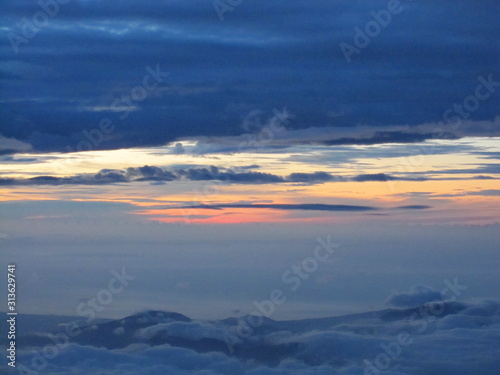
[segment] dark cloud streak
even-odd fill
[[[280,176],[269,173],[250,171],[240,172],[229,169],[221,169],[217,167],[180,169],[167,170],[159,167],[146,165],[142,167],[129,168],[122,170],[103,169],[94,174],[81,174],[68,177],[43,176],[21,179],[0,177],[0,186],[33,185],[100,185],[118,183],[126,183],[150,181],[154,182],[183,180],[194,181],[220,181],[224,183],[247,184],[301,183],[308,184],[313,184],[329,182],[355,181],[359,182],[374,181],[382,182],[396,180],[425,181],[424,177],[396,177],[385,174],[363,174],[352,177],[346,176],[337,176],[324,172],[302,173],[293,173],[287,176]]]

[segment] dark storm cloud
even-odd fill
[[[217,209],[215,210],[226,208],[257,208],[264,209],[287,210],[316,211],[367,211],[376,210],[376,207],[353,205],[342,205],[320,204],[221,204],[219,205],[198,205],[181,207],[187,209]],[[179,207],[171,207],[175,209]]]
[[[362,174],[354,177],[352,180],[358,182],[379,181],[383,182],[388,181],[400,180],[411,181],[423,181],[427,180],[426,178],[422,177],[409,177],[405,178],[397,177],[385,174],[386,173],[378,173],[376,174]]]
[[[213,166],[206,168],[175,169],[167,170],[159,167],[146,165],[142,167],[130,167],[125,170],[111,169],[103,169],[94,174],[87,173],[67,177],[43,176],[21,179],[0,177],[0,186],[29,185],[97,185],[119,183],[139,182],[144,181],[159,182],[179,180],[198,181],[222,181],[223,183],[248,184],[298,183],[315,184],[336,181],[355,181],[359,182],[372,181],[388,181],[392,180],[421,181],[427,180],[422,177],[415,178],[411,177],[396,177],[385,174],[363,174],[352,177],[332,175],[326,172],[300,173],[293,173],[287,176],[280,176],[269,173],[250,171],[239,172],[231,169],[223,169]]]
[[[328,182],[334,180],[342,180],[342,177],[338,176],[332,176],[331,174],[324,172],[316,172],[312,173],[292,173],[289,177],[289,181],[294,182],[305,182],[309,183],[324,182]]]
[[[171,181],[177,178],[172,172],[153,166],[145,166],[136,168],[127,168],[127,177],[136,181]]]
[[[286,182],[283,177],[267,173],[248,171],[250,172],[236,172],[230,169],[223,171],[216,167],[212,166],[209,168],[191,168],[187,170],[181,169],[177,171],[179,177],[183,177],[189,180],[197,181],[210,180],[217,180],[235,183],[273,183]]]
[[[220,210],[228,208],[259,209],[264,209],[283,210],[287,211],[291,210],[302,211],[318,211],[341,212],[360,212],[381,210],[380,208],[371,206],[353,205],[316,204],[318,203],[297,204],[253,203],[231,203],[229,204],[220,204],[212,205],[200,204],[180,207],[163,205],[148,207],[151,209],[197,209],[203,209]],[[394,207],[394,209],[419,210],[432,208],[432,206],[418,205],[409,205],[403,206]]]
[[[380,174],[363,174],[355,177],[354,180],[359,182],[372,181],[391,181],[397,179],[393,177],[382,173],[378,173]]]
[[[37,2],[7,0],[2,6],[3,33],[0,41],[1,103],[1,135],[28,143],[39,151],[68,151],[87,138],[82,132],[98,129],[102,118],[111,118],[113,129],[101,139],[92,133],[94,150],[164,144],[182,137],[238,135],[242,133],[242,118],[252,110],[271,111],[286,105],[296,117],[286,126],[291,129],[331,126],[343,128],[361,124],[371,127],[408,124],[408,132],[377,133],[371,140],[333,139],[328,144],[356,142],[375,143],[420,141],[429,135],[410,132],[413,125],[441,121],[446,110],[475,92],[479,76],[499,81],[497,23],[498,2],[465,0],[453,2],[401,2],[403,10],[348,64],[339,46],[341,42],[354,44],[355,27],[363,28],[372,18],[369,12],[387,9],[387,1],[304,1],[271,2],[260,0],[244,2],[220,21],[210,1],[151,1],[139,3],[128,0],[119,4],[99,0],[71,1],[60,5],[46,24],[30,34],[28,24],[41,9]],[[475,120],[492,120],[497,114],[498,90],[495,85],[489,99],[481,101],[477,109],[466,115]],[[149,67],[169,73],[141,100],[131,99],[134,88],[142,86]]]
[[[404,206],[400,206],[395,208],[398,209],[408,209],[415,210],[426,209],[431,208],[431,206],[425,205],[408,205]]]

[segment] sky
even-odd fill
[[[271,290],[301,282],[272,318],[293,319],[339,315],[383,308],[390,295],[423,284],[441,290],[446,280],[457,279],[469,287],[462,298],[498,298],[498,242],[500,198],[500,82],[497,1],[295,1],[186,1],[113,2],[96,0],[8,1],[1,4],[0,73],[0,226],[1,266],[17,263],[20,281],[19,307],[27,313],[74,315],[106,286],[115,273],[125,269],[133,280],[109,305],[100,306],[99,316],[116,318],[146,309],[174,311],[198,318],[223,318],[252,312],[254,302],[269,298]],[[317,244],[328,239],[337,245],[326,261],[315,259]],[[308,268],[312,271],[300,276],[294,267]]]

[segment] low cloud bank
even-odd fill
[[[441,293],[424,286],[415,286],[409,292],[393,294],[387,301],[394,306],[403,307],[347,316],[298,321],[277,321],[251,316],[212,321],[192,320],[179,314],[160,312],[148,312],[82,329],[82,333],[60,348],[55,357],[41,361],[44,352],[40,343],[37,348],[23,348],[19,350],[18,363],[27,373],[129,375],[135,374],[160,375],[166,374],[179,375],[338,375],[380,374],[417,375],[453,375],[465,373],[497,374],[498,363],[495,358],[500,336],[500,301],[455,302],[441,300]],[[253,323],[254,329],[249,336],[237,336],[244,326]],[[26,346],[35,336],[28,336],[23,340]],[[50,335],[46,335],[45,348],[50,345]],[[442,308],[436,309],[436,301],[440,301]],[[43,334],[38,333],[36,337],[40,340]]]

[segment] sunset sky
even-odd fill
[[[421,284],[441,289],[444,280],[457,277],[468,285],[467,298],[498,297],[498,245],[500,225],[500,82],[497,1],[343,1],[246,1],[222,13],[209,0],[125,2],[119,7],[110,1],[74,0],[47,11],[47,23],[34,25],[33,15],[40,11],[38,3],[24,0],[3,3],[0,49],[0,228],[1,264],[18,263],[21,291],[19,305],[28,313],[75,314],[75,307],[107,284],[111,270],[125,267],[137,278],[101,315],[122,316],[148,307],[220,318],[251,311],[253,300],[269,298],[269,292],[281,284],[282,272],[311,254],[317,238],[331,236],[339,245],[338,253],[291,297],[275,318],[318,317],[382,307],[389,294]],[[345,56],[345,42],[358,52]],[[359,30],[370,43],[360,46]]]

